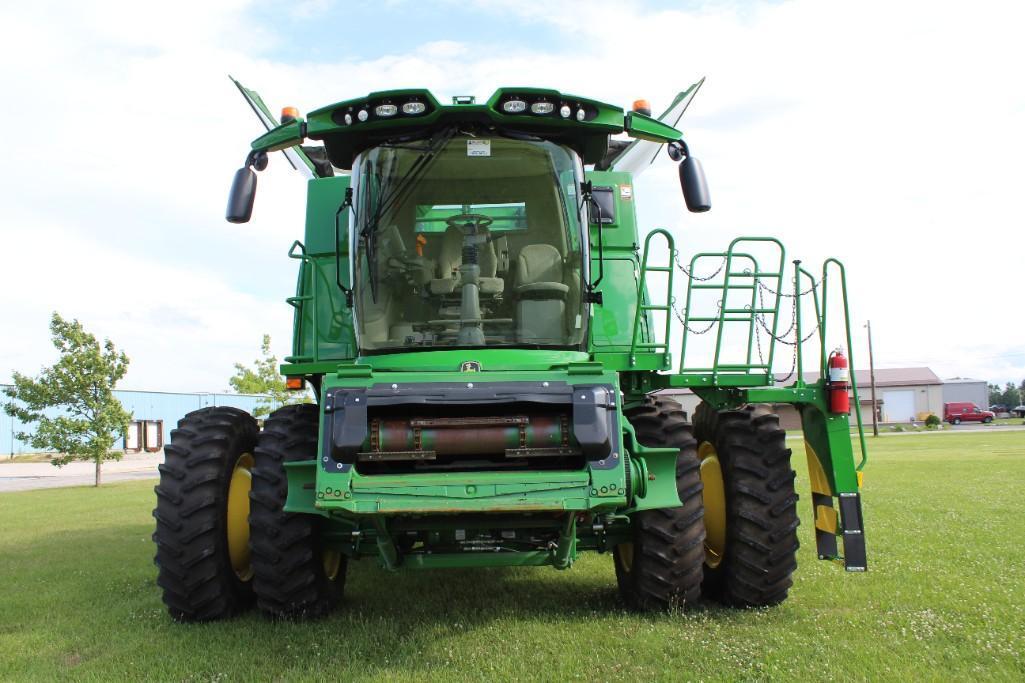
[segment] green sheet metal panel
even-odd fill
[[[297,312],[293,357],[309,361],[346,360],[356,357],[352,315],[337,280],[349,285],[348,248],[349,209],[342,211],[338,218],[337,239],[340,273],[336,274],[336,235],[335,216],[350,184],[349,175],[309,180],[305,237],[306,259],[302,260],[297,297],[302,300]]]

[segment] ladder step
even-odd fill
[[[770,366],[763,364],[719,364],[716,369],[719,370],[754,370],[758,369],[763,370],[768,370]]]
[[[724,284],[692,284],[689,288],[694,289],[721,290],[724,289]],[[754,289],[755,285],[750,284],[742,285],[730,284],[728,289],[732,290],[736,289],[739,290],[748,289],[746,290]]]
[[[720,320],[723,322],[746,322],[750,323],[754,322],[754,316],[749,316],[745,317],[727,317],[723,318],[717,317],[693,317],[687,318],[687,322],[719,322]]]
[[[777,309],[773,308],[757,308],[753,309],[725,309],[725,314],[737,314],[741,315],[750,314],[764,314],[768,313],[773,314],[777,312]]]

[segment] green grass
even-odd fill
[[[762,679],[1021,680],[1025,675],[1025,548],[1021,541],[1025,492],[1025,431],[874,438],[864,492],[870,572],[846,575],[836,564],[814,560],[803,452],[795,443],[802,513],[800,565],[789,601],[776,609],[743,611],[709,609],[692,614],[638,615],[625,612],[617,600],[610,557],[585,555],[568,573],[542,568],[389,574],[366,562],[351,567],[345,603],[331,618],[311,624],[271,623],[253,613],[229,622],[189,626],[172,623],[160,603],[152,561],[152,482],[0,495],[0,680],[273,680],[352,679],[437,680],[545,679],[618,680]]]

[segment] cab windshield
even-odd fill
[[[577,348],[583,343],[585,319],[581,294],[586,261],[577,193],[580,164],[575,152],[548,141],[497,136],[475,137],[450,130],[429,140],[383,145],[363,153],[354,168],[356,207],[352,250],[358,338],[362,351],[448,347],[476,348],[502,346]]]

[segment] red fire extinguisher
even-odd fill
[[[850,386],[850,378],[848,361],[841,349],[837,348],[830,355],[828,359],[828,382],[827,387],[829,406],[831,412],[839,414],[849,414],[850,410],[849,390]]]

